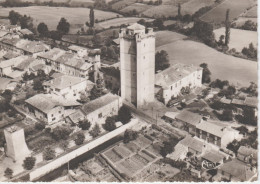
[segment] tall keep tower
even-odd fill
[[[154,101],[154,95],[155,73],[155,36],[152,28],[148,28],[146,33],[145,27],[136,23],[128,27],[121,29],[119,37],[120,37],[120,60],[121,82],[121,95],[123,99],[134,104],[138,108],[150,102]]]

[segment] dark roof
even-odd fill
[[[224,163],[219,169],[220,169],[225,172],[230,174],[235,177],[241,180],[242,181],[247,181],[255,175],[254,171],[248,166],[244,163],[235,159],[229,162]]]
[[[92,112],[93,112],[98,109],[109,104],[114,101],[119,99],[119,96],[111,94],[112,93],[109,93],[105,95],[100,97],[85,104],[81,107],[81,109],[86,115]]]
[[[200,124],[200,122],[202,118],[202,116],[186,110],[183,111],[176,116],[176,119],[179,120],[180,120],[189,124],[193,125],[197,125],[199,122]]]

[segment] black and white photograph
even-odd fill
[[[258,0],[0,0],[0,182],[172,182],[258,182],[258,31]]]

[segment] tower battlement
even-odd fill
[[[155,35],[153,31],[153,28],[147,28],[147,29],[143,26],[139,24],[133,24],[133,25],[126,27],[128,28],[123,28],[121,29],[119,34],[119,38],[123,38],[125,39],[132,40],[141,41],[139,40],[144,39],[150,37],[155,37]]]

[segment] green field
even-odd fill
[[[160,32],[156,32],[156,47],[159,47],[164,45],[169,44],[178,40],[182,40],[188,37],[186,36],[175,32],[169,31],[158,31]]]
[[[201,8],[206,6],[210,6],[214,4],[215,2],[215,0],[192,0],[186,3],[182,4],[181,8],[182,12],[181,10],[182,15],[188,14],[192,15],[193,14]]]
[[[235,51],[241,52],[244,47],[249,47],[247,46],[251,43],[253,43],[254,46],[257,47],[258,40],[257,33],[256,31],[252,31],[236,29],[231,29],[230,34],[230,38],[229,49],[235,48],[237,50]],[[225,35],[225,28],[223,27],[215,30],[214,31],[217,41],[221,35]]]
[[[123,9],[124,8],[130,5],[135,3],[137,1],[135,0],[122,0],[113,4],[112,5],[112,9],[117,10]]]
[[[201,17],[202,20],[208,22],[221,23],[225,20],[226,10],[229,9],[230,9],[230,20],[232,20],[235,18],[239,17],[239,15],[246,11],[249,8],[253,6],[256,2],[256,0],[226,0],[220,4],[219,5],[208,12]]]
[[[120,10],[120,12],[127,13],[129,13],[133,11],[134,10],[138,13],[140,13],[147,10],[148,9],[152,7],[153,6],[145,4],[139,3],[136,3],[132,4]]]
[[[160,6],[155,6],[143,12],[144,15],[148,17],[157,18],[164,17],[162,16],[166,17],[175,16],[177,15],[177,10],[179,9],[175,6],[169,5],[158,5]]]
[[[129,17],[125,18],[118,18],[105,21],[98,23],[98,26],[105,29],[112,27],[110,26],[115,26],[117,27],[123,24],[130,24],[135,23],[141,19],[141,18],[132,17]],[[147,20],[153,20],[151,19],[144,19]]]
[[[249,86],[249,83],[252,81],[257,83],[257,62],[255,62],[235,57],[219,52],[214,49],[209,47],[204,44],[197,42],[189,40],[181,40],[181,39],[171,43],[160,46],[156,48],[157,51],[161,50],[165,50],[168,52],[171,64],[180,63],[191,64],[198,65],[202,63],[208,63],[210,69],[212,73],[212,78],[213,80],[217,78],[224,80],[228,80],[235,85],[239,84],[243,86]]]
[[[18,12],[21,14],[25,14],[31,16],[34,20],[34,24],[36,27],[39,23],[43,22],[47,24],[50,31],[51,30],[55,30],[57,26],[59,21],[62,17],[66,18],[71,25],[84,25],[87,20],[88,22],[89,18],[89,9],[87,8],[76,8],[58,7],[36,6],[31,6],[29,7],[25,7],[5,8],[1,8],[0,11],[0,16],[8,16],[9,12],[9,11],[13,10]],[[120,14],[118,14],[111,12],[107,12],[99,10],[95,10],[95,18],[99,20],[104,20],[116,17]]]

